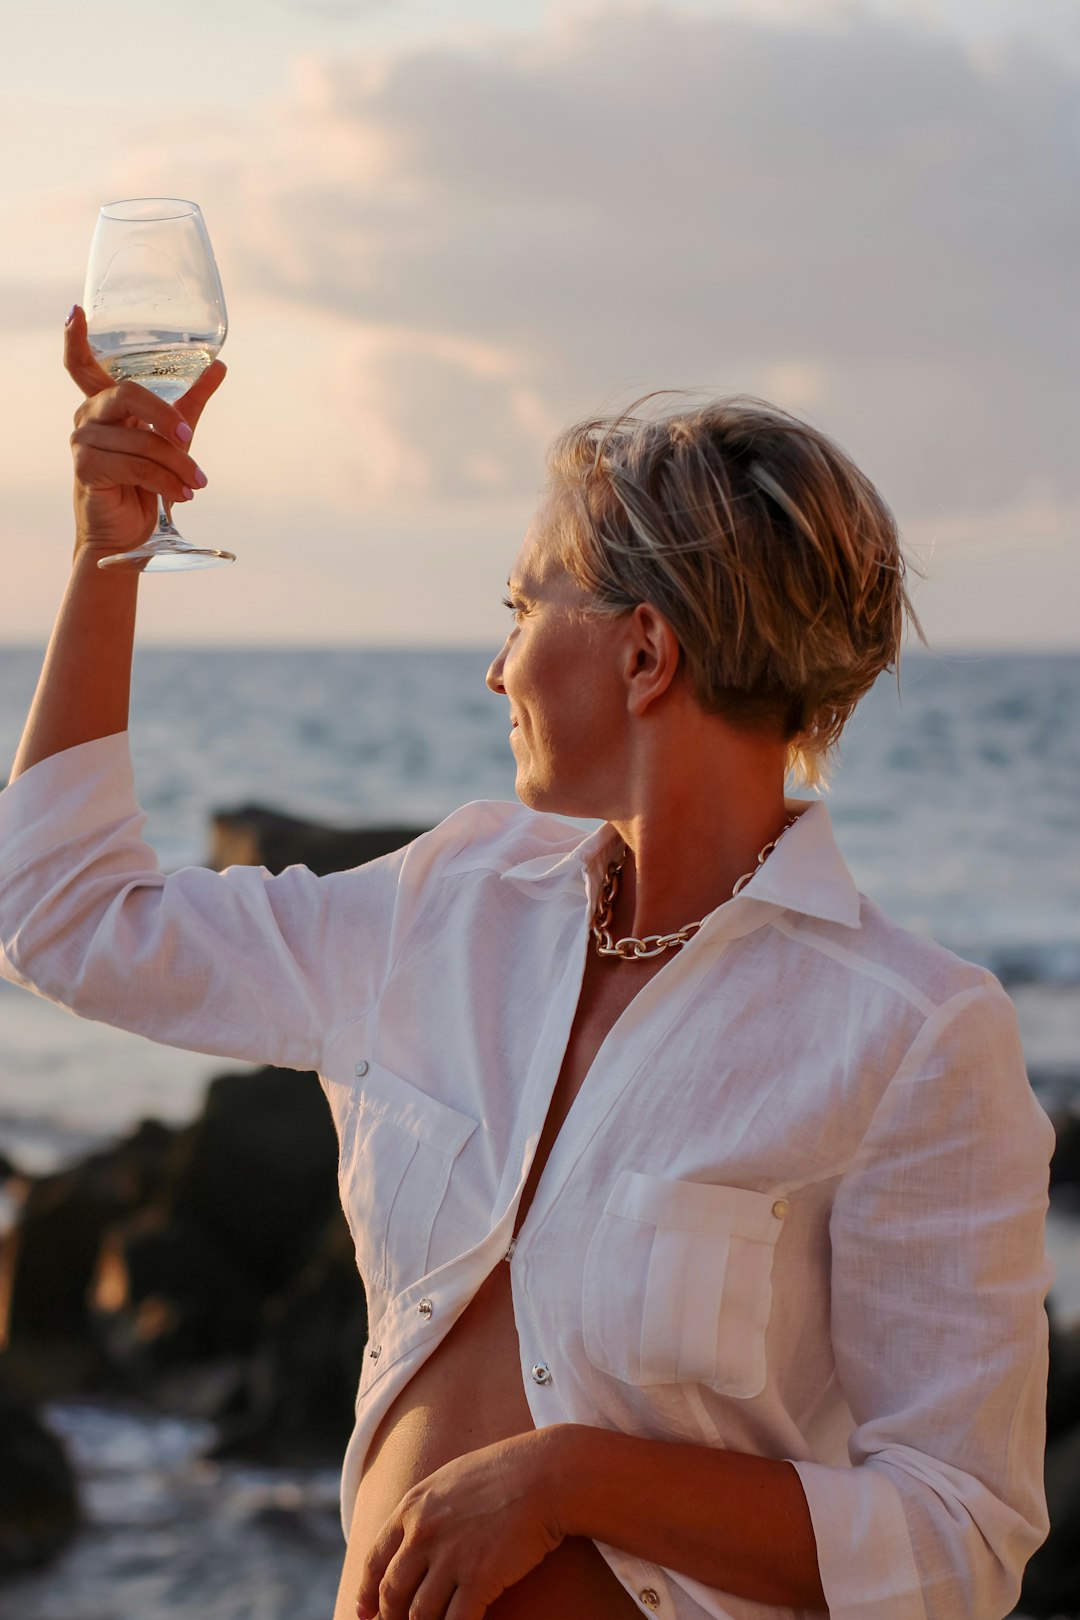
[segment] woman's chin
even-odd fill
[[[596,819],[600,816],[597,810],[585,807],[579,802],[581,795],[575,795],[564,786],[552,783],[540,782],[519,770],[515,785],[516,795],[523,805],[535,811],[573,818]]]
[[[515,791],[522,804],[531,809],[549,811],[553,810],[551,785],[539,782],[528,772],[519,767],[515,783]]]

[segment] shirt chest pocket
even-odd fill
[[[362,1275],[392,1296],[426,1274],[433,1229],[446,1196],[455,1160],[477,1127],[477,1122],[431,1097],[383,1066],[367,1059],[357,1065],[357,1080],[340,1134],[339,1183],[343,1206],[348,1218]]]
[[[774,1196],[734,1187],[663,1179],[624,1169],[616,1179],[585,1256],[582,1312],[585,1352],[595,1367],[633,1385],[692,1382],[709,1386],[720,1394],[745,1398],[759,1394],[765,1383],[765,1332],[771,1308],[773,1252],[788,1206]]]

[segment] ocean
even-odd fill
[[[1080,1105],[1080,656],[942,655],[908,655],[900,684],[884,676],[853,717],[827,799],[842,849],[860,886],[897,921],[998,972],[1017,1005],[1033,1087],[1050,1113]],[[148,816],[147,835],[167,869],[205,859],[210,812],[250,802],[342,825],[390,821],[428,826],[468,799],[514,796],[505,702],[484,689],[487,654],[473,651],[144,649],[137,654],[131,730],[140,798]],[[329,1614],[340,1556],[332,1478],[201,1464],[199,1426],[103,1406],[66,1403],[52,1413],[80,1459],[97,1537],[83,1538],[55,1571],[0,1591],[0,1620],[173,1620],[194,1613],[224,1620]],[[25,1169],[43,1172],[114,1136],[147,1114],[182,1122],[196,1112],[207,1079],[224,1066],[77,1020],[23,992],[0,983],[0,1148]],[[11,760],[40,666],[40,651],[0,647],[0,762]],[[1062,1320],[1080,1319],[1080,1224],[1053,1211],[1048,1235],[1059,1274],[1055,1292]],[[204,1537],[226,1555],[220,1569],[197,1554]]]
[[[1049,1107],[1070,1102],[1080,1064],[1080,656],[921,656],[906,659],[899,694],[893,677],[883,677],[852,718],[828,798],[840,844],[860,886],[896,920],[997,971],[1017,1000],[1033,1082]],[[140,800],[148,815],[147,836],[167,868],[205,859],[210,812],[251,802],[343,825],[391,821],[427,826],[470,799],[514,797],[506,702],[485,690],[483,652],[414,650],[223,651],[146,649],[137,654],[131,727]],[[172,1121],[189,1118],[215,1063],[84,1022],[0,983],[0,1146],[30,1169],[43,1169],[151,1113]],[[0,648],[0,762],[12,759],[40,664],[37,651]]]

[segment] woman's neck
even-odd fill
[[[629,814],[611,820],[628,850],[613,911],[612,933],[620,937],[670,932],[701,918],[730,898],[738,879],[755,868],[759,851],[782,833],[786,820],[784,797],[786,747],[780,740],[715,724],[715,717],[707,717],[711,723],[694,754],[682,753],[681,759],[694,758],[694,770],[678,769],[675,757],[655,758],[637,772],[638,803]]]

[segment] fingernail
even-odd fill
[[[79,306],[77,305],[73,305],[65,321],[65,327],[69,326],[73,320]]]
[[[189,424],[182,421],[176,429],[176,436],[179,441],[183,443],[189,443],[193,437],[193,431]]]
[[[196,487],[201,489],[206,487],[208,481],[207,477],[200,467],[196,466],[194,480]]]
[[[189,500],[193,499],[194,491],[187,486],[183,486],[183,497],[185,500]]]

